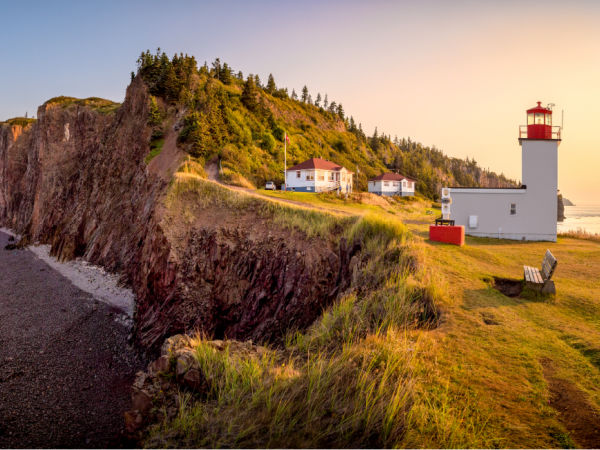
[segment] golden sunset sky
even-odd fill
[[[525,124],[525,111],[538,101],[555,104],[555,125],[560,122],[561,111],[565,110],[563,141],[559,149],[559,189],[574,202],[598,202],[596,193],[600,188],[600,2],[582,1],[413,1],[177,1],[166,3],[151,1],[106,2],[11,2],[3,6],[4,25],[0,31],[0,40],[11,45],[0,46],[0,120],[34,111],[39,104],[56,95],[99,96],[121,101],[139,52],[160,47],[168,53],[181,52],[195,55],[200,63],[219,57],[244,74],[258,73],[263,80],[272,72],[278,85],[299,91],[306,83],[314,99],[318,91],[339,103],[371,134],[375,126],[390,136],[408,137],[458,157],[474,157],[482,166],[520,180],[522,155],[517,141],[519,124]]]

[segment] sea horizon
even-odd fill
[[[572,206],[565,206],[564,213],[565,217],[564,221],[558,222],[558,232],[578,231],[582,230],[588,233],[600,234],[600,204],[591,202],[579,202]]]

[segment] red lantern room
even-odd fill
[[[527,110],[527,122],[526,131],[524,126],[520,126],[520,139],[547,140],[560,140],[560,127],[552,127],[552,110],[547,107],[542,107],[541,102],[537,102],[537,106]]]

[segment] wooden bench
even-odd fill
[[[541,270],[530,266],[523,266],[524,270],[524,279],[527,286],[546,294],[555,294],[556,291],[554,283],[551,279],[556,267],[557,263],[556,259],[548,249],[542,262]]]

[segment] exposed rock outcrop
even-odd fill
[[[565,219],[564,210],[564,206],[563,198],[562,194],[559,193],[557,197],[557,221],[562,221]]]
[[[164,338],[176,333],[199,330],[213,336],[264,341],[278,339],[289,327],[302,328],[308,326],[350,283],[352,269],[350,260],[360,249],[343,241],[338,245],[298,235],[293,240],[287,239],[287,231],[250,211],[229,211],[208,207],[199,214],[207,220],[182,230],[172,230],[174,218],[166,219],[162,204],[172,173],[178,165],[177,160],[161,162],[162,171],[149,170],[144,160],[148,152],[151,130],[148,126],[149,94],[141,78],[136,77],[128,89],[124,103],[115,113],[106,114],[92,107],[74,103],[67,105],[49,102],[39,108],[37,122],[26,127],[0,125],[0,225],[11,228],[23,236],[22,244],[38,241],[51,244],[51,253],[64,260],[80,256],[111,271],[120,273],[137,295],[135,339],[142,346],[156,351]],[[172,158],[181,158],[181,152],[172,151]]]

